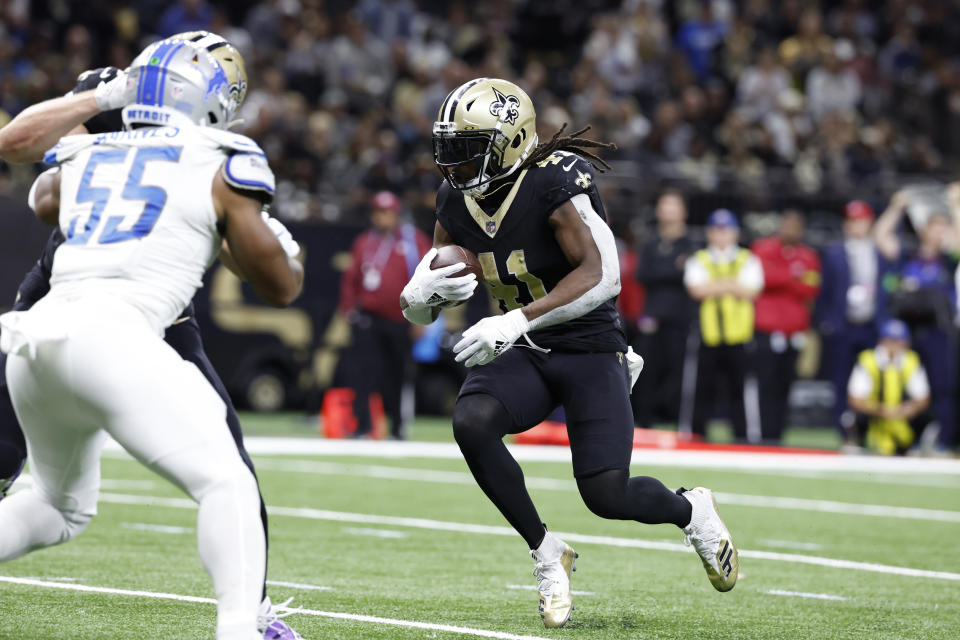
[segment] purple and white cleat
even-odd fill
[[[289,604],[293,599],[292,597],[274,608],[268,596],[261,603],[257,621],[258,632],[263,634],[264,640],[306,640],[281,619],[298,611],[294,609],[278,613],[278,609],[287,609]]]

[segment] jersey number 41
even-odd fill
[[[525,304],[520,298],[521,294],[518,286],[503,283],[497,266],[495,257],[493,252],[483,252],[477,255],[482,268],[485,282],[492,296],[498,299],[502,305],[508,310],[519,308]],[[528,271],[526,262],[525,250],[519,249],[511,252],[506,261],[507,270],[511,275],[524,284],[529,292],[529,302],[542,298],[547,294],[542,280]]]

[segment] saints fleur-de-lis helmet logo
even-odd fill
[[[495,95],[495,101],[490,105],[489,109],[491,114],[498,117],[503,121],[510,124],[514,124],[519,116],[519,110],[520,102],[517,96],[511,95],[505,95],[495,87],[492,87]]]

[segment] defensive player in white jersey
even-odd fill
[[[11,162],[39,162],[50,147],[64,135],[113,132],[123,130],[121,107],[125,105],[126,71],[112,67],[105,67],[82,72],[74,90],[66,96],[45,101],[24,110],[0,130],[0,157]],[[205,353],[194,307],[191,303],[165,332],[164,339],[183,359],[193,363],[216,390],[227,406],[227,423],[242,459],[256,476],[256,470],[245,448],[239,418],[224,384]],[[0,501],[19,475],[26,461],[26,444],[11,403],[5,377],[6,355],[0,352]],[[219,62],[228,80],[230,92],[239,109],[245,99],[248,83],[244,60],[238,49],[220,35],[206,31],[179,33],[171,38],[191,41],[204,48]],[[49,291],[53,259],[57,248],[67,240],[56,225],[39,257],[19,286],[13,310],[26,311]],[[264,585],[258,625],[266,640],[302,640],[273,605]],[[299,256],[300,248],[287,229],[276,219],[265,215],[265,219],[293,260]],[[266,538],[269,530],[265,505],[261,499],[261,518]],[[95,114],[76,126],[77,117],[84,117],[94,110]],[[36,184],[41,186],[47,178],[41,175]],[[60,171],[58,166],[49,172]]]
[[[282,306],[294,301],[302,286],[302,272],[260,217],[261,200],[273,191],[273,177],[260,148],[247,138],[224,132],[235,106],[222,68],[202,47],[180,40],[165,40],[148,47],[129,68],[124,116],[129,132],[65,137],[46,157],[61,166],[59,190],[39,198],[34,206],[40,218],[54,218],[68,238],[54,259],[50,293],[28,311],[0,315],[0,348],[9,355],[7,371],[14,406],[27,438],[34,487],[0,502],[0,561],[76,537],[96,512],[101,444],[107,433],[145,465],[173,481],[199,503],[198,530],[200,555],[213,580],[218,602],[217,638],[223,640],[257,639],[256,622],[265,557],[256,484],[225,427],[225,405],[203,376],[162,341],[162,333],[189,302],[224,240],[237,267],[265,302]]]

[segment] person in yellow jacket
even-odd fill
[[[878,346],[860,353],[848,384],[848,400],[850,408],[867,417],[868,425],[866,441],[869,448],[887,456],[905,452],[916,436],[910,423],[930,405],[930,388],[927,376],[917,353],[909,349],[910,333],[906,323],[896,319],[888,321],[882,326]]]
[[[726,393],[728,407],[736,438],[741,441],[747,440],[747,416],[744,399],[744,381],[747,369],[746,345],[752,340],[754,328],[754,299],[764,287],[762,263],[752,252],[738,245],[739,225],[736,216],[728,209],[718,209],[709,216],[707,223],[707,247],[696,252],[687,260],[684,273],[684,283],[691,297],[699,303],[699,341],[695,375],[689,366],[684,376],[684,399],[679,430],[702,437],[717,394],[717,382],[721,383]],[[759,420],[755,420],[757,434],[759,438]],[[756,418],[757,410],[750,413]]]

